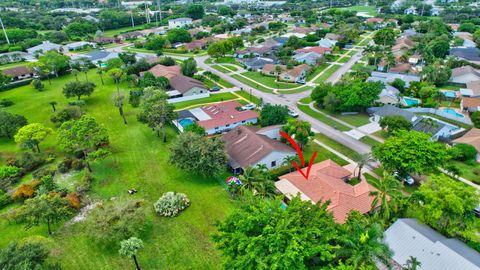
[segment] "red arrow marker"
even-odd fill
[[[300,148],[293,138],[292,138],[284,132],[280,131],[280,135],[290,142],[290,144],[295,148],[300,158],[302,168],[303,167],[305,166],[305,162],[303,154]],[[308,180],[309,173],[312,166],[317,153],[315,150],[310,160],[308,165],[306,174],[303,172],[301,168],[297,165],[295,161],[291,161],[292,165],[296,168],[305,179]]]

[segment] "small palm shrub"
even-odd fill
[[[190,202],[187,196],[184,193],[168,192],[163,194],[158,201],[154,203],[154,207],[157,213],[162,216],[169,217],[173,217],[179,214],[183,210],[189,206]]]

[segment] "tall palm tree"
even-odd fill
[[[76,69],[71,69],[71,74],[73,74],[74,75],[77,82],[78,82],[78,77],[79,71]]]
[[[292,161],[296,161],[297,162],[299,158],[295,155],[296,156],[291,155],[289,156],[287,156],[283,159],[282,164],[284,166],[289,166],[289,172],[291,172],[293,167],[292,165]]]
[[[81,66],[81,71],[84,72],[87,83],[89,81],[88,78],[88,73],[89,69],[87,65],[85,64]]]
[[[363,167],[369,163],[375,160],[371,154],[372,153],[365,153],[363,154],[357,153],[353,156],[353,160],[357,163],[358,172],[357,177],[360,181]]]
[[[255,186],[256,176],[256,168],[250,167],[248,167],[244,169],[243,174],[239,176],[239,179],[242,183],[242,190],[253,190]]]
[[[113,68],[107,72],[108,76],[110,76],[114,81],[116,85],[117,90],[117,94],[119,91],[119,85],[120,81],[124,74],[122,69],[118,68]]]
[[[96,72],[99,76],[101,80],[102,85],[104,85],[103,75],[104,71],[103,68],[98,68]]]
[[[399,202],[403,196],[401,191],[402,185],[394,176],[384,173],[384,179],[371,179],[370,183],[378,190],[370,192],[370,196],[374,196],[371,206],[372,210],[379,206],[379,215],[386,220],[389,220],[392,209],[393,209],[395,213],[398,209]]]
[[[125,97],[126,96],[122,93],[114,93],[112,99],[114,104],[119,110],[119,112],[121,116],[123,119],[124,124],[128,124],[127,123],[123,108]]]

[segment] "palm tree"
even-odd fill
[[[104,71],[103,68],[98,68],[96,72],[99,76],[101,80],[102,85],[104,85],[103,76]]]
[[[422,119],[421,122],[423,124],[423,128],[420,128],[424,131],[428,131],[430,130],[438,127],[438,123],[433,119],[428,117],[426,117]]]
[[[117,91],[118,93],[119,91],[119,84],[121,79],[123,75],[123,71],[119,68],[113,68],[107,72],[108,76],[110,76],[114,81],[116,85]]]
[[[78,82],[78,78],[79,70],[75,69],[71,69],[71,75],[72,73],[75,77],[77,82]]]
[[[141,270],[141,269],[137,260],[137,256],[138,250],[142,249],[144,245],[142,240],[135,237],[130,238],[122,241],[121,243],[121,247],[119,251],[120,255],[127,257],[131,257],[134,261],[137,270]]]
[[[357,177],[360,181],[361,180],[362,170],[364,166],[371,162],[375,160],[372,156],[371,153],[365,153],[363,154],[357,153],[353,156],[353,160],[357,163],[358,172]]]
[[[113,101],[115,106],[119,109],[119,112],[122,118],[123,118],[124,124],[127,124],[126,118],[124,114],[123,108],[125,97],[122,93],[114,93],[113,97],[112,98]]]
[[[421,262],[416,259],[418,258],[411,256],[410,257],[406,262],[404,270],[416,270],[421,266]]]
[[[81,71],[84,72],[87,83],[89,81],[88,78],[88,73],[89,69],[87,65],[85,64],[86,65],[81,66]]]
[[[295,155],[295,156],[290,155],[292,156],[287,156],[283,159],[282,164],[284,166],[289,166],[289,172],[291,172],[293,167],[292,165],[292,161],[298,161],[299,157]]]
[[[252,167],[248,167],[244,169],[243,174],[239,176],[239,178],[242,183],[242,190],[252,190],[255,188],[256,174],[256,169]]]
[[[370,183],[378,190],[369,192],[370,196],[374,196],[371,206],[372,210],[379,206],[379,213],[385,220],[389,220],[392,207],[395,213],[398,209],[399,200],[403,197],[401,190],[402,186],[400,182],[393,176],[386,173],[384,173],[384,179],[371,179]]]
[[[54,112],[56,111],[56,107],[54,107],[58,104],[57,103],[56,101],[52,101],[48,103],[51,105]]]

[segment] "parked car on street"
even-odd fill
[[[220,87],[216,86],[212,87],[210,90],[211,92],[215,92],[220,91]]]
[[[299,114],[294,110],[289,109],[289,110],[288,114],[292,117],[294,118],[298,118],[299,116]]]
[[[249,103],[241,107],[242,110],[252,110],[256,108],[256,105],[252,103]]]

